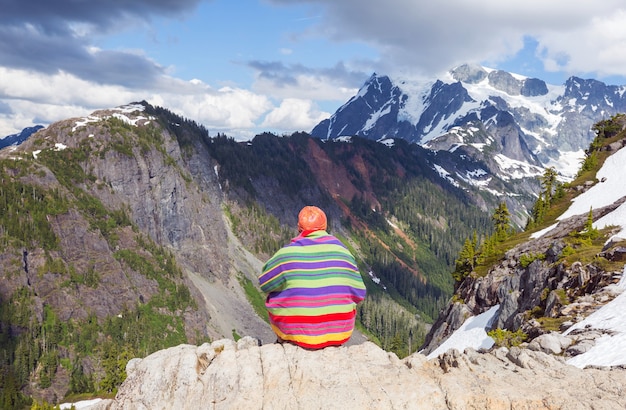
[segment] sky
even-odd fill
[[[0,0],[0,138],[18,132],[26,127],[89,114],[93,111],[145,100],[206,126],[212,136],[219,132],[238,139],[248,139],[263,131],[285,134],[310,130],[349,100],[373,73],[398,77],[433,79],[450,69],[464,63],[477,63],[561,85],[571,75],[599,80],[609,84],[626,86],[626,4],[621,0],[586,1],[580,0],[506,0],[445,0],[434,2],[410,0],[145,0]]]

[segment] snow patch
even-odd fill
[[[132,117],[129,115],[137,112],[141,112],[145,111],[145,107],[140,104],[130,104],[110,109],[108,110],[114,112],[110,115],[97,116],[93,115],[82,118],[76,121],[72,130],[73,133],[78,129],[85,126],[90,123],[102,121],[112,117],[117,118],[130,125],[137,126],[139,121],[144,120],[144,124],[148,124],[151,120],[155,120],[153,116],[136,115]],[[90,133],[90,137],[94,136]]]
[[[101,121],[100,117],[93,116],[89,115],[91,116],[85,117],[75,122],[73,129],[72,127],[72,132],[75,132],[78,128],[86,126],[87,124]]]
[[[497,154],[494,158],[501,170],[507,174],[502,176],[502,179],[506,180],[515,179],[519,179],[531,177],[536,177],[542,175],[544,171],[542,168],[520,161],[509,158],[502,154]]]
[[[427,357],[428,360],[435,358],[451,349],[456,349],[462,352],[469,347],[474,348],[475,350],[491,348],[495,343],[493,339],[487,335],[486,329],[490,327],[493,321],[497,316],[500,305],[495,305],[485,312],[477,316],[473,316],[465,320],[462,326],[432,352]]]
[[[576,151],[568,151],[560,152],[559,158],[551,159],[545,164],[546,168],[551,168],[552,166],[565,181],[570,181],[574,179],[580,167],[581,163],[585,157],[585,153],[583,149]]]
[[[624,183],[624,175],[626,175],[626,149],[622,148],[607,158],[602,167],[595,176],[599,182],[582,194],[573,199],[570,207],[557,220],[562,220],[575,215],[587,214],[592,209],[597,209],[611,204],[626,195],[626,186]],[[622,228],[615,236],[624,238],[626,234],[626,205],[622,204],[617,209],[594,222],[593,226],[598,229],[602,229],[610,225],[615,225]]]
[[[103,399],[97,398],[97,399],[78,401],[80,402],[70,403],[64,403],[59,405],[60,409],[62,410],[71,409],[73,405],[76,410],[86,409],[95,404],[101,401]]]
[[[626,308],[626,293],[624,293],[624,271],[623,273],[620,287],[616,286],[616,291],[621,293],[619,296],[593,313],[583,320],[575,324],[563,333],[567,334],[574,330],[587,328],[609,330],[612,334],[606,334],[595,340],[594,346],[586,352],[567,360],[568,364],[581,368],[591,365],[598,366],[611,366],[626,365],[626,321],[626,315],[623,314]]]
[[[340,136],[334,139],[335,142],[351,143],[352,141],[352,137],[350,136]]]
[[[368,274],[374,283],[380,286],[385,290],[387,290],[386,286],[383,283],[381,286],[381,280],[375,275],[373,271],[369,270],[371,271],[368,271]]]
[[[444,168],[440,166],[435,164],[434,167],[435,171],[444,179],[445,179],[450,182],[453,186],[458,187],[460,187],[459,183],[451,177],[451,174],[447,172]]]

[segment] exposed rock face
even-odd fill
[[[585,408],[604,409],[625,408],[626,398],[621,392],[626,380],[626,369],[580,369],[566,364],[557,357],[526,349],[498,349],[486,354],[467,349],[464,353],[453,350],[429,362],[422,354],[415,354],[402,360],[369,342],[359,345],[310,351],[288,344],[273,344],[258,346],[256,340],[246,337],[237,342],[222,340],[199,346],[183,345],[157,352],[143,359],[132,359],[127,366],[128,377],[119,390],[115,399],[100,401],[90,410],[139,409],[328,409],[332,408],[377,409],[421,408],[426,409],[537,409],[544,408],[581,409]]]
[[[275,337],[266,323],[254,313],[238,283],[238,275],[244,275],[251,280],[255,279],[261,262],[244,253],[239,242],[231,233],[222,209],[224,196],[214,171],[215,163],[200,140],[196,139],[183,150],[175,135],[155,117],[149,117],[139,103],[113,109],[96,111],[88,118],[72,118],[54,123],[23,143],[14,151],[3,150],[0,159],[11,158],[21,154],[37,158],[36,152],[51,151],[59,155],[86,147],[87,156],[79,165],[89,177],[75,187],[98,200],[107,210],[123,210],[134,225],[115,229],[116,243],[111,242],[77,209],[70,207],[67,213],[48,216],[47,220],[59,241],[59,248],[47,253],[38,248],[6,249],[0,255],[0,298],[9,298],[19,287],[27,287],[35,293],[34,313],[41,322],[43,304],[51,305],[61,320],[86,319],[91,312],[99,319],[120,314],[125,307],[130,309],[147,302],[160,291],[155,278],[148,278],[127,266],[115,257],[116,251],[129,249],[141,253],[137,237],[139,232],[173,254],[185,275],[176,279],[188,287],[199,308],[181,313],[185,320],[187,336],[192,343],[200,336],[218,339],[232,335],[233,328],[244,334],[253,334],[263,340]],[[63,262],[66,271],[73,269],[80,277],[87,272],[97,273],[97,281],[90,286],[83,284],[68,287],[68,274],[46,273],[46,262],[50,257]],[[41,171],[24,177],[25,182],[48,189],[54,189],[71,198],[53,172],[35,161]],[[128,123],[111,123],[110,119],[123,113]]]
[[[524,79],[521,90],[521,95],[530,97],[544,95],[548,94],[548,89],[546,83],[542,80],[534,78],[529,78],[525,80]]]
[[[467,276],[456,288],[457,302],[451,302],[443,310],[427,336],[422,349],[427,354],[433,351],[471,316],[483,313],[493,306],[500,305],[497,316],[492,327],[513,330],[521,329],[532,338],[538,337],[544,332],[536,321],[528,314],[533,308],[542,310],[546,317],[580,320],[600,305],[615,297],[607,285],[618,282],[622,272],[603,271],[592,264],[574,263],[570,266],[560,260],[565,244],[564,239],[572,232],[578,232],[583,230],[587,215],[578,215],[561,221],[554,229],[539,238],[525,242],[508,251],[502,260],[495,264],[484,277]],[[614,210],[626,201],[625,197],[608,206],[593,210],[594,221]],[[520,262],[521,258],[530,255],[542,255],[546,257],[536,259],[524,267]],[[565,306],[558,300],[557,291],[567,295],[568,302]],[[574,346],[570,351],[571,355],[576,355]],[[569,321],[564,323],[571,326],[573,322]],[[612,250],[613,255],[620,252]]]
[[[497,89],[505,92],[510,95],[519,95],[521,87],[521,81],[514,78],[512,74],[501,70],[497,70],[489,73],[488,78],[490,85]]]

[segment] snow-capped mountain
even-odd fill
[[[20,133],[13,134],[0,139],[0,149],[13,145],[18,145],[25,141],[28,137],[44,127],[40,125],[36,125],[36,126],[24,128]]]
[[[626,86],[607,85],[596,80],[571,77],[562,85],[549,85],[542,80],[472,65],[462,65],[442,75],[440,79],[416,81],[373,74],[354,97],[341,107],[328,119],[318,124],[310,133],[314,136],[326,140],[348,135],[357,135],[374,140],[401,138],[438,152],[438,162],[431,165],[449,182],[464,189],[476,191],[493,203],[495,198],[504,198],[519,216],[521,222],[538,189],[537,177],[548,167],[554,167],[565,180],[572,178],[578,169],[586,149],[595,136],[592,126],[598,121],[626,111]]]

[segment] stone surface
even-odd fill
[[[532,350],[541,351],[550,354],[559,355],[572,344],[572,340],[568,337],[556,332],[552,332],[550,333],[541,335],[536,338],[529,343],[528,348]]]
[[[501,348],[488,353],[482,353],[469,349],[462,353],[452,350],[430,361],[418,352],[402,360],[370,343],[310,351],[288,344],[271,344],[259,346],[255,339],[245,337],[236,343],[226,339],[199,346],[183,345],[157,352],[143,359],[133,359],[127,366],[128,377],[121,387],[115,399],[102,401],[92,406],[89,410],[142,409],[331,409],[545,409],[613,409],[626,407],[626,397],[622,392],[626,382],[626,369],[580,369],[566,364],[562,358],[527,349]]]

